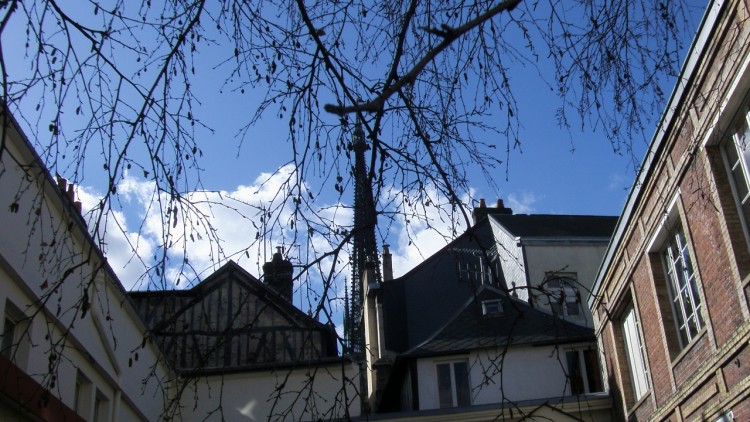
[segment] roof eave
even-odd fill
[[[615,232],[611,240],[599,269],[590,295],[587,301],[589,308],[593,308],[594,304],[597,300],[606,273],[622,240],[623,235],[633,216],[633,211],[641,196],[641,189],[652,172],[659,152],[662,146],[669,127],[676,116],[676,111],[687,96],[688,82],[693,79],[699,65],[708,41],[715,30],[720,13],[727,2],[726,0],[713,0],[707,8],[687,56],[665,111],[662,115],[649,147],[645,155],[634,184],[629,194],[621,215],[616,225]]]

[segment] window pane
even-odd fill
[[[12,355],[12,350],[15,338],[16,324],[12,319],[6,317],[4,320],[3,332],[2,333],[2,341],[0,344],[0,351],[2,355],[10,359]]]
[[[439,399],[439,408],[448,408],[453,407],[453,403],[451,379],[451,375],[450,364],[439,364],[437,367],[438,389]]]
[[[579,353],[578,351],[570,351],[566,353],[566,357],[568,369],[568,375],[572,394],[576,395],[584,393],[583,377],[581,371]]]
[[[670,291],[675,319],[681,341],[681,347],[685,347],[701,329],[703,322],[700,312],[700,301],[694,269],[688,246],[683,232],[679,227],[672,236],[670,242],[666,247],[664,257],[669,281]]]
[[[94,407],[94,415],[93,420],[98,422],[101,418],[100,411],[101,413],[101,401],[98,396],[95,400]]]
[[[744,161],[746,166],[750,165],[750,149],[748,143],[750,140],[750,127],[745,123],[735,136],[735,140],[737,147],[741,152]]]
[[[746,221],[750,215],[750,207],[749,190],[747,176],[748,162],[748,154],[750,151],[747,144],[748,136],[748,127],[745,123],[740,130],[725,144],[724,149],[727,160],[728,170],[731,175],[735,195],[737,200],[740,204]],[[744,160],[740,159],[742,155]]]
[[[550,308],[553,314],[565,316],[577,317],[581,315],[580,298],[577,288],[575,286],[575,278],[566,277],[564,278],[552,278],[544,281],[544,288]]]
[[[456,389],[457,405],[460,406],[468,406],[471,404],[470,395],[469,376],[468,371],[468,366],[466,362],[458,362],[454,364],[454,368]]]
[[[586,367],[586,371],[589,388],[589,392],[604,392],[601,374],[601,370],[596,350],[589,349],[584,351],[584,360]]]
[[[576,316],[580,315],[580,311],[579,300],[577,290],[571,287],[564,288],[564,290],[566,305],[566,311],[567,315],[572,316]]]
[[[747,204],[748,190],[747,182],[744,171],[740,163],[737,162],[735,167],[731,169],[732,178],[737,192],[738,201],[742,204]]]
[[[649,387],[646,372],[643,346],[638,329],[638,323],[634,309],[630,308],[625,314],[623,320],[623,331],[625,342],[626,353],[631,374],[631,378],[635,400],[639,399],[645,394]]]

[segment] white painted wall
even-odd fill
[[[561,355],[559,361],[556,347],[550,346],[538,347],[514,346],[502,357],[502,350],[485,349],[467,354],[435,358],[423,358],[418,360],[417,364],[420,410],[435,409],[439,408],[436,374],[436,364],[461,360],[467,360],[470,366],[470,383],[472,391],[472,405],[502,403],[503,399],[512,401],[531,400],[549,398],[556,398],[570,394],[570,388],[566,386],[565,368],[566,364],[564,349],[559,348]]]
[[[344,418],[347,414],[353,417],[360,415],[360,398],[356,393],[359,382],[357,365],[350,363],[343,365],[339,363],[311,369],[281,369],[274,371],[230,374],[202,377],[190,383],[181,401],[181,419],[214,421],[251,421],[284,420],[289,421],[326,420]]]
[[[359,384],[356,366],[339,364],[309,369],[251,372],[201,378],[185,389],[163,360],[157,347],[149,341],[141,348],[146,329],[134,310],[114,273],[106,266],[81,225],[45,172],[35,164],[35,157],[19,134],[11,131],[0,164],[0,197],[4,201],[0,208],[0,316],[4,315],[7,300],[30,319],[28,334],[23,342],[29,346],[14,359],[18,367],[45,386],[69,408],[75,408],[75,386],[78,370],[91,382],[91,388],[86,389],[86,405],[80,415],[91,421],[97,389],[106,402],[109,412],[99,420],[129,422],[138,420],[155,421],[172,411],[179,412],[178,420],[221,420],[222,411],[226,420],[266,420],[273,407],[272,397],[277,387],[284,385],[275,412],[289,411],[287,420],[324,419],[344,416],[346,408],[353,417],[360,415],[360,402],[354,391]],[[90,307],[82,319],[79,305],[84,292],[88,292]],[[0,418],[12,417],[13,412],[0,409]],[[14,160],[31,167],[26,175]],[[8,206],[13,203],[18,204],[18,212],[12,212]],[[48,383],[50,374],[55,376],[54,385]],[[50,372],[50,361],[56,362]],[[302,391],[299,398],[294,391]],[[171,402],[177,396],[180,402]]]
[[[126,299],[123,289],[111,271],[106,267],[81,226],[75,222],[65,201],[42,168],[37,165],[34,156],[18,133],[9,130],[1,165],[4,172],[0,177],[0,196],[4,201],[0,209],[0,316],[6,313],[6,303],[10,302],[30,319],[26,337],[22,341],[27,352],[16,356],[17,366],[61,399],[70,409],[74,408],[76,374],[79,370],[91,383],[88,411],[83,414],[84,418],[91,419],[96,391],[106,400],[108,412],[101,420],[135,420],[127,405],[119,405],[123,399],[139,410],[138,417],[156,421],[163,412],[167,398],[165,388],[169,385],[170,371],[158,358],[158,350],[149,344],[140,348],[145,328]],[[84,292],[88,292],[89,307],[83,319],[80,305]],[[29,166],[25,174],[15,161]],[[10,209],[13,202],[19,207],[16,213]],[[119,408],[126,413],[115,414]]]
[[[547,272],[556,271],[577,273],[577,281],[585,287],[577,286],[581,296],[581,308],[583,312],[580,317],[574,318],[567,317],[570,321],[593,327],[592,319],[590,310],[586,304],[600,264],[606,250],[607,242],[595,243],[586,241],[576,242],[528,242],[524,244],[527,269],[529,276],[529,284],[534,287],[538,287],[544,280]],[[550,313],[549,305],[545,300],[534,305]]]

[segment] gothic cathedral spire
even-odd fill
[[[355,155],[354,172],[354,216],[352,266],[352,273],[350,293],[350,301],[346,318],[346,336],[348,351],[356,356],[364,356],[365,340],[363,313],[364,293],[366,289],[364,282],[365,262],[370,261],[374,262],[376,282],[380,282],[379,262],[375,238],[376,214],[371,178],[368,173],[365,158],[365,153],[369,148],[366,142],[361,122],[358,116],[353,134],[352,147]]]

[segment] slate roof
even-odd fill
[[[464,305],[469,298],[473,297],[477,286],[471,282],[459,281],[457,270],[457,261],[470,250],[490,249],[495,243],[488,220],[484,219],[459,236],[445,247],[423,261],[405,275],[390,281],[383,282],[381,286],[384,311],[385,341],[387,349],[400,353],[407,351],[431,336],[438,328],[447,322],[451,314]]]
[[[504,347],[511,345],[528,345],[561,344],[595,340],[593,329],[577,325],[535,309],[525,302],[511,297],[491,286],[482,286],[476,297],[468,301],[443,328],[439,329],[432,337],[403,355],[413,357],[461,353],[485,348]],[[503,311],[496,315],[483,315],[481,301],[501,299]]]
[[[487,217],[504,226],[511,234],[521,237],[584,237],[591,238],[598,237],[607,238],[611,237],[618,219],[616,216],[556,215],[547,215],[543,214],[533,215],[522,214],[506,215],[493,214]]]

